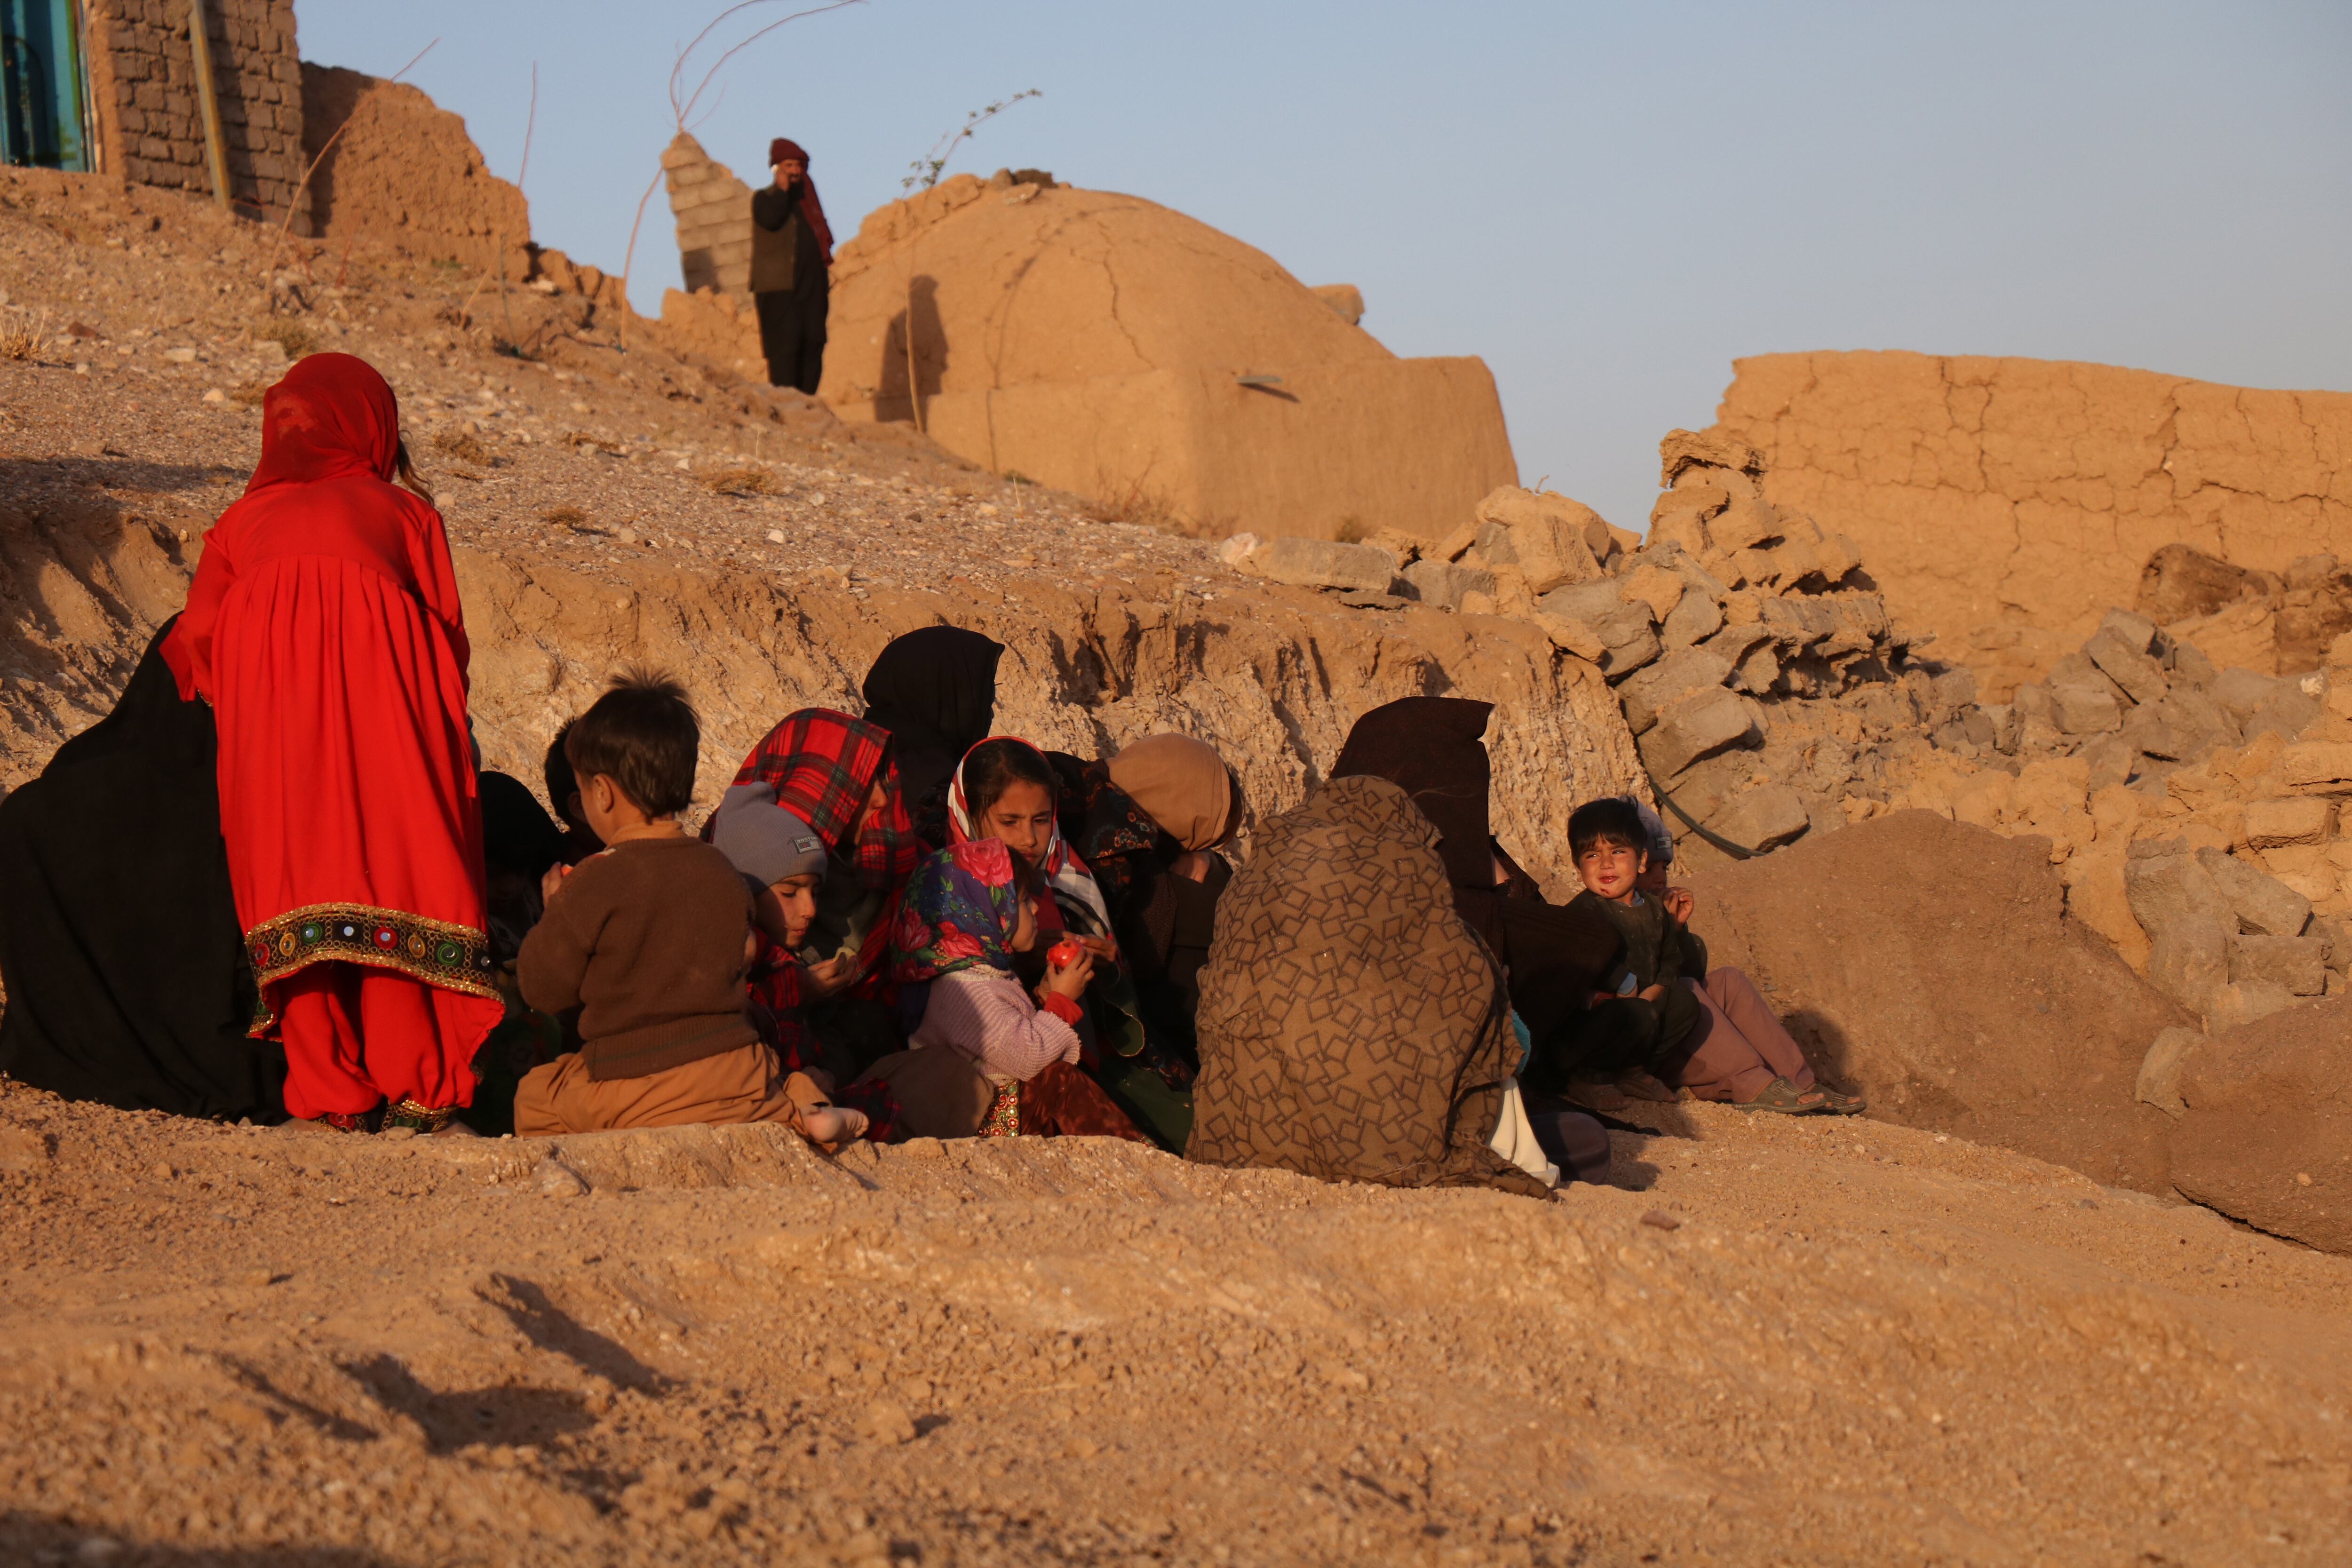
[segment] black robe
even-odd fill
[[[109,717],[61,745],[41,775],[0,801],[0,977],[8,997],[0,1026],[0,1072],[69,1099],[199,1117],[282,1119],[283,1050],[248,1037],[257,994],[233,898],[219,820],[214,713],[202,700],[184,702],[160,651],[173,622],[158,632]]]
[[[1540,1079],[1559,1047],[1580,1027],[1592,994],[1622,954],[1624,943],[1611,923],[1588,909],[1548,903],[1535,880],[1499,848],[1490,833],[1490,763],[1482,740],[1493,705],[1465,699],[1421,697],[1400,700],[1366,712],[1355,724],[1329,776],[1368,774],[1384,778],[1406,790],[1441,835],[1438,852],[1445,863],[1457,910],[1500,960],[1506,969],[1512,1007],[1528,1027],[1535,1049],[1528,1070]]]
[[[863,683],[866,719],[888,731],[903,797],[927,847],[934,851],[946,844],[945,786],[967,751],[990,736],[994,714],[997,670],[1004,646],[978,632],[945,626],[923,627],[894,638],[878,655]]]

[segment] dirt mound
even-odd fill
[[[1867,1092],[1873,1116],[2013,1149],[2075,1168],[2104,1183],[2158,1193],[2168,1190],[2165,1115],[2134,1100],[2140,1060],[2159,1032],[2189,1021],[2180,1010],[2132,973],[2104,942],[2064,918],[2064,892],[2041,845],[1906,810],[1761,858],[1703,871],[1692,885],[1699,903],[1693,927],[1710,942],[1711,962],[1742,967],[1764,988],[1820,1071]]]
[[[549,1141],[398,1140],[226,1129],[73,1106],[0,1089],[0,1559],[79,1562],[740,1563],[1245,1562],[1869,1563],[1947,1561],[2326,1563],[2337,1552],[2352,1350],[2341,1308],[2352,1264],[2110,1190],[2023,1157],[1882,1123],[1770,1122],[1694,1106],[1689,1137],[1616,1136],[1614,1186],[1573,1188],[1561,1201],[1328,1185],[1279,1173],[1214,1171],[1102,1140],[922,1142],[824,1161],[770,1129],[689,1129]]]
[[[2352,998],[2337,997],[2241,1026],[2193,1046],[2181,1064],[2178,1092],[2185,1107],[2170,1140],[2173,1181],[2184,1194],[2263,1230],[2338,1254],[2352,1254]]]
[[[1769,461],[1768,494],[1856,539],[1891,597],[1942,639],[1938,653],[1969,663],[1993,699],[2040,675],[2092,631],[2106,607],[2134,604],[2141,565],[2162,545],[2183,542],[2240,567],[2284,574],[2296,560],[2325,551],[2352,560],[2352,394],[2252,390],[2091,363],[1889,353],[1782,353],[1739,360],[1717,416],[1719,430],[1761,449]]]
[[[438,108],[422,89],[342,68],[302,62],[304,157],[314,158],[334,139],[310,181],[311,233],[339,248],[352,239],[375,242],[425,261],[451,261],[520,282],[531,276],[528,204],[519,188],[491,174],[459,116]]]
[[[1008,173],[997,184],[961,175],[914,199],[878,209],[836,254],[823,398],[847,419],[908,419],[919,390],[924,427],[945,446],[999,473],[1018,472],[1132,514],[1219,536],[1244,528],[1329,538],[1393,527],[1433,537],[1445,533],[1492,488],[1517,480],[1493,377],[1475,358],[1399,359],[1260,252],[1197,221],[1138,197],[1017,181]]]

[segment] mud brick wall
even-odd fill
[[[87,32],[104,168],[132,182],[210,193],[205,128],[189,31],[190,0],[87,0]],[[224,142],[224,156],[232,200],[250,215],[282,220],[302,180],[303,100],[293,0],[204,0]]]
[[[752,302],[749,288],[751,256],[750,187],[723,164],[714,162],[691,134],[680,132],[662,156],[667,185],[676,224],[686,290],[690,293],[708,288],[748,309]]]

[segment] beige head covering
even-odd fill
[[[1171,733],[1150,736],[1121,750],[1107,765],[1113,783],[1152,816],[1157,824],[1189,850],[1209,849],[1223,839],[1232,815],[1233,787],[1226,765],[1213,746],[1189,737]]]

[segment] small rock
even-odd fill
[[[2135,1095],[2137,1100],[2152,1105],[2178,1119],[2187,1109],[2178,1090],[2183,1062],[2189,1051],[2206,1038],[2200,1031],[2176,1026],[2162,1031],[2145,1055],[2136,1081]]]
[[[2150,984],[2192,1012],[2205,1014],[2215,993],[2228,984],[2230,932],[2224,921],[2207,915],[2184,916],[2150,933],[2151,946],[2147,973]]]
[[[2316,996],[2325,994],[2329,942],[2325,935],[2298,936],[2240,935],[2230,942],[2230,981],[2240,984],[2256,981],[2275,982],[2294,996]]]
[[[2259,980],[2223,985],[2214,992],[2207,1010],[2209,1026],[2217,1033],[2262,1019],[2295,1005],[2297,998],[2284,986],[2273,981]]]
[[[1228,565],[1238,567],[1260,548],[1261,541],[1254,532],[1243,532],[1229,537],[1221,542],[1217,549],[1218,557]],[[983,515],[992,514],[996,510],[992,507],[983,506],[981,510]]]
[[[908,1138],[896,1148],[898,1152],[913,1158],[939,1159],[944,1157],[944,1143],[937,1137],[919,1136]]]
[[[2168,689],[2162,666],[2145,651],[2145,645],[2136,651],[2129,637],[2113,626],[2105,626],[2084,644],[2083,651],[2105,675],[2124,689],[2136,703],[2147,704],[2159,701]]]
[[[2242,930],[2250,933],[2278,936],[2299,936],[2311,917],[2311,901],[2272,876],[2216,847],[2199,850],[2195,858],[2235,912]]]
[[[1644,761],[1660,778],[1669,778],[1703,758],[1746,741],[1753,732],[1754,720],[1747,702],[1735,693],[1718,687],[1682,700],[1663,710],[1655,725],[1636,742]]]
[[[1607,649],[1599,634],[1586,623],[1538,610],[1534,622],[1545,632],[1555,647],[1598,666],[1606,657]]]
[[[1643,1226],[1667,1231],[1679,1229],[1683,1222],[1676,1216],[1663,1210],[1652,1209],[1643,1214],[1640,1222]]]
[[[2248,845],[2256,849],[2321,845],[2327,841],[2335,813],[2333,802],[2321,796],[2249,802],[2245,808],[2245,830]]]
[[[221,388],[214,387],[206,390],[202,398],[205,403],[216,405],[226,402],[226,395]]]
[[[861,1425],[865,1434],[877,1441],[896,1445],[902,1445],[915,1440],[919,1434],[914,1423],[904,1406],[895,1402],[886,1400],[870,1405],[866,1411]]]
[[[782,544],[786,543],[786,536],[779,530],[771,530],[766,532],[765,538],[770,543]]]
[[[589,1189],[589,1184],[578,1172],[550,1154],[543,1158],[533,1173],[533,1178],[541,1193],[547,1197],[567,1198],[584,1194]]]
[[[1712,637],[1722,627],[1724,619],[1721,604],[1705,594],[1686,592],[1664,622],[1662,628],[1664,643],[1672,651],[1694,646]]]
[[[1694,693],[1722,686],[1733,674],[1733,664],[1711,649],[1686,648],[1666,656],[1624,681],[1617,692],[1628,724],[1637,735],[1652,728],[1663,708]]]
[[[1389,552],[1371,546],[1288,535],[1277,538],[1255,552],[1250,558],[1254,567],[1274,581],[1304,586],[1385,593],[1397,574],[1397,560]]]
[[[1802,797],[1790,786],[1774,784],[1746,790],[1728,798],[1705,823],[1710,830],[1750,850],[1763,851],[1790,842],[1808,832],[1811,820]]]
[[[2087,736],[2120,730],[2123,721],[2121,707],[2111,693],[2098,689],[2082,686],[2054,686],[2050,689],[2051,714],[2060,731],[2068,735]]]
[[[182,346],[166,350],[163,356],[166,362],[176,364],[185,364],[194,363],[197,357],[197,351],[192,347]]]
[[[52,1136],[29,1128],[10,1126],[0,1128],[0,1170],[28,1172],[47,1166],[53,1161],[55,1145]]]
[[[1403,568],[1398,577],[1420,602],[1433,607],[1459,610],[1466,595],[1474,592],[1493,595],[1496,583],[1492,572],[1479,567],[1423,558]]]

